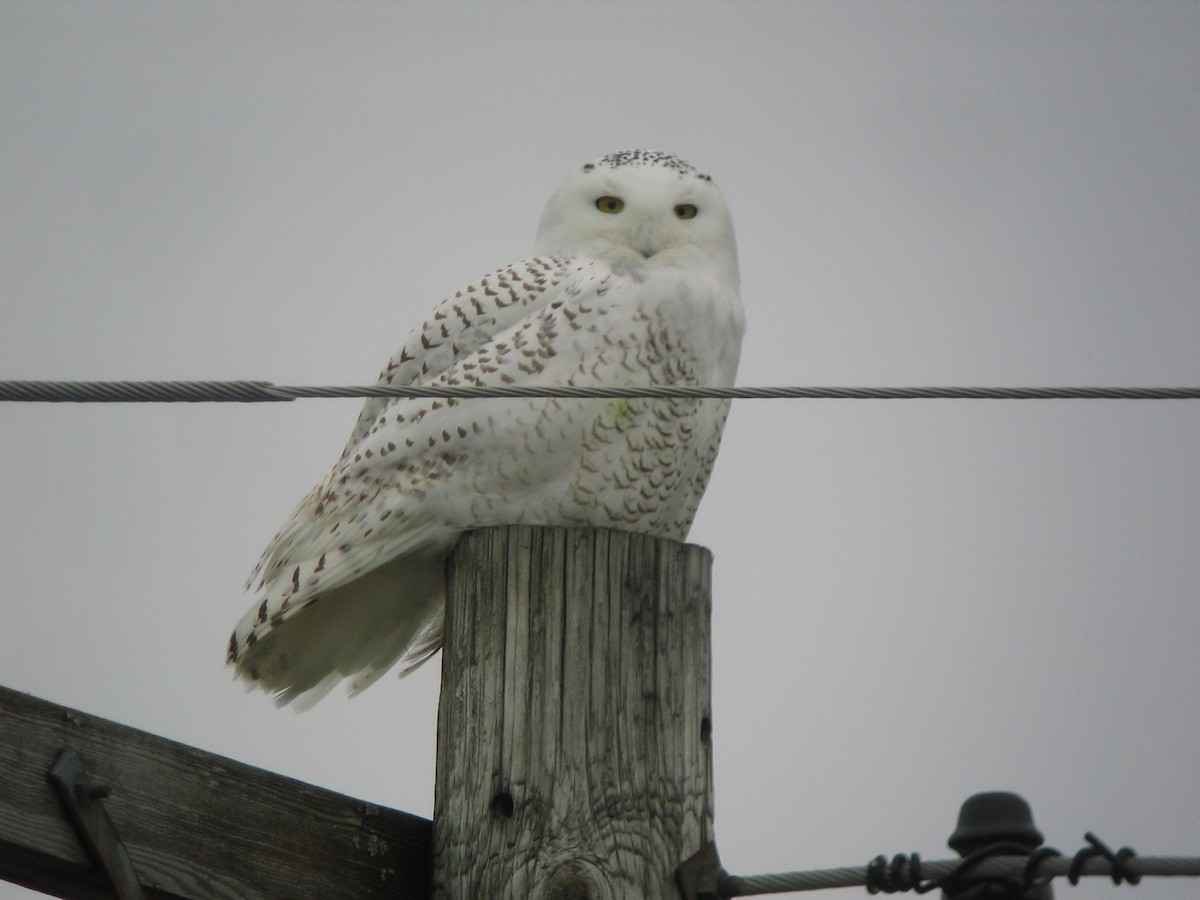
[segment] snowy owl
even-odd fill
[[[445,557],[463,531],[504,524],[611,527],[679,540],[687,535],[714,463],[730,402],[710,399],[374,399],[367,401],[340,459],[271,541],[247,584],[257,598],[230,638],[228,661],[249,684],[305,709],[347,677],[353,695],[399,663],[405,674],[433,654],[441,644]],[[744,325],[733,228],[726,203],[711,178],[673,154],[635,149],[611,154],[576,170],[550,199],[540,221],[532,257],[481,278],[440,303],[382,370],[382,385],[577,386],[733,385]]]

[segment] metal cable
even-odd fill
[[[633,387],[612,388],[551,386],[278,386],[266,381],[0,381],[0,401],[93,403],[98,402],[279,402],[302,398],[392,397],[404,398],[684,398],[757,399],[1133,399],[1200,399],[1200,388],[1056,387],[1003,388],[975,387],[736,387],[730,388],[679,386]]]
[[[722,875],[718,881],[722,897],[737,897],[850,887],[862,887],[868,884],[867,869],[860,866],[752,876]],[[1160,857],[1140,855],[1124,863],[1124,869],[1137,876],[1200,876],[1200,857]],[[987,858],[971,869],[971,878],[1019,878],[1024,876],[1028,856]],[[1054,857],[1041,860],[1036,872],[1037,878],[1065,876],[1071,870],[1072,857]],[[920,863],[922,878],[939,879],[951,873],[962,864],[962,859]],[[1083,864],[1080,874],[1084,876],[1112,876],[1114,869],[1110,861],[1102,858],[1091,858]]]
[[[95,403],[93,402],[244,402],[291,401],[292,395],[280,392],[268,382],[247,381],[0,381],[0,401]]]

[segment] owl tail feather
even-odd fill
[[[273,695],[278,706],[291,704],[297,712],[309,709],[345,678],[351,679],[350,691],[353,695],[368,687],[399,663],[403,666],[401,677],[428,659],[441,645],[444,604],[444,556],[440,555],[403,557],[372,570],[350,582],[315,597],[249,646],[244,647],[234,663],[236,676],[246,680],[247,690],[257,688]]]

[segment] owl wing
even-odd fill
[[[425,322],[411,333],[403,346],[388,362],[380,374],[377,384],[400,387],[427,384],[517,322],[550,301],[571,267],[571,261],[560,258],[540,257],[513,264],[485,276],[442,301]],[[395,401],[388,398],[372,398],[366,402],[343,452],[344,459],[370,430],[385,408]]]
[[[414,386],[432,384],[445,372],[522,319],[553,300],[573,265],[568,259],[541,257],[519,262],[484,276],[439,303],[426,320],[409,335],[408,339],[381,371],[377,384],[387,386]],[[311,517],[328,507],[320,499],[328,493],[336,468],[326,483],[317,486],[298,506],[285,526],[275,535],[247,580],[246,589],[263,589],[266,583],[325,543],[312,534]],[[397,398],[382,397],[367,399],[340,458],[345,462]]]
[[[430,556],[446,549],[461,530],[421,500],[457,459],[442,446],[452,438],[463,456],[473,441],[483,448],[505,440],[476,421],[449,411],[460,401],[435,399],[373,398],[366,403],[347,445],[333,471],[304,498],[264,552],[246,584],[257,592],[256,604],[234,630],[230,659],[318,597],[347,584],[387,562],[407,554]],[[535,349],[522,337],[539,311],[557,302],[564,289],[588,295],[592,263],[556,258],[534,258],[489,274],[441,302],[385,367],[378,383],[396,385],[488,385],[528,381],[538,349],[545,354],[546,334]],[[503,339],[515,334],[513,347]]]

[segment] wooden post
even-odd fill
[[[529,898],[536,900],[678,899],[673,874],[676,866],[712,838],[710,663],[710,553],[702,547],[618,531],[515,526],[481,530],[463,538],[450,560],[438,743],[434,828],[434,896],[446,900]]]

